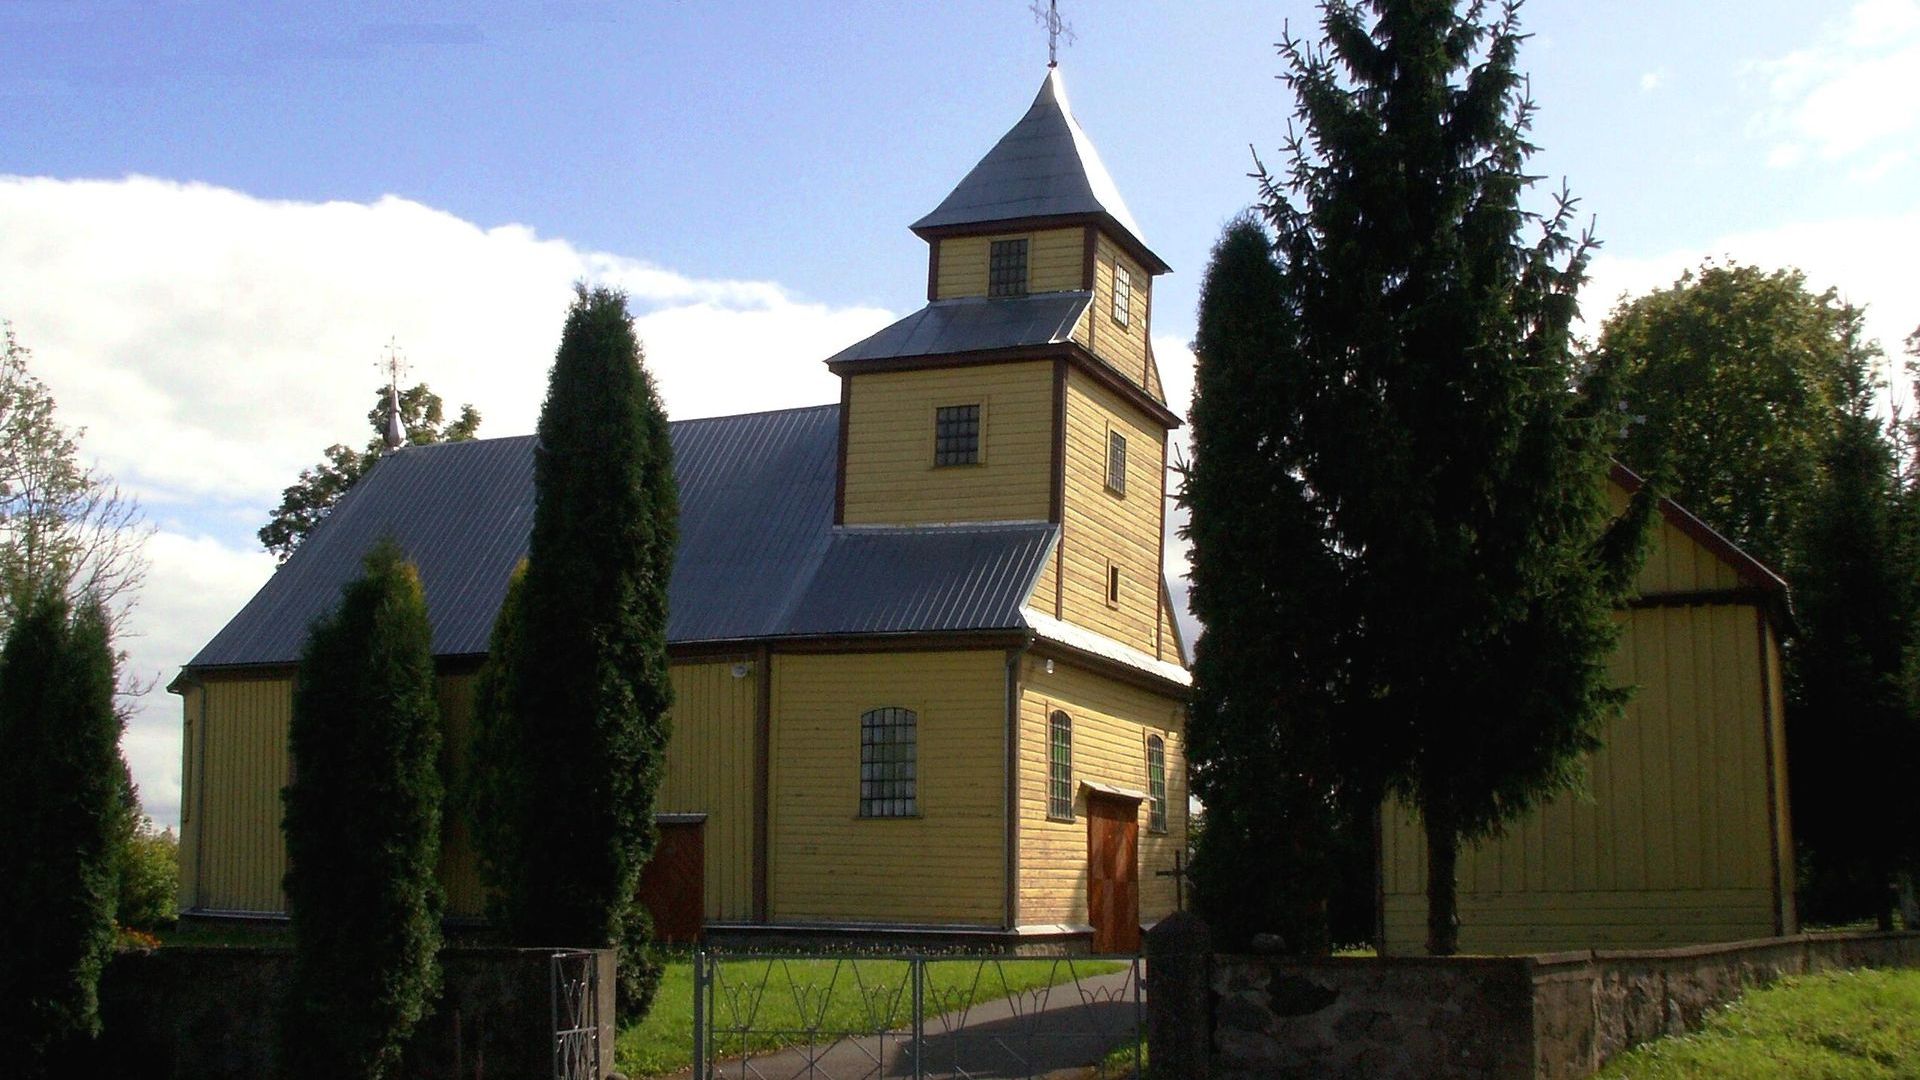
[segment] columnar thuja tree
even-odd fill
[[[479,791],[506,792],[505,805],[476,810],[506,814],[506,821],[482,828],[483,864],[506,930],[520,942],[544,945],[617,946],[621,949],[621,1009],[628,1016],[646,1009],[654,975],[645,955],[651,924],[636,895],[640,872],[653,850],[653,805],[668,737],[667,594],[677,536],[677,499],[667,422],[619,291],[581,286],[568,315],[539,423],[535,467],[536,505],[524,581],[508,610],[518,626],[495,634],[494,679]],[[514,749],[512,760],[498,760],[502,746]],[[501,769],[517,775],[485,779]]]
[[[292,779],[284,794],[288,869],[284,884],[295,943],[294,980],[284,1027],[284,1061],[292,1074],[311,1078],[394,1076],[406,1041],[438,990],[441,898],[436,876],[443,790],[438,761],[441,743],[430,629],[421,582],[396,546],[384,542],[366,558],[364,575],[345,588],[338,610],[314,624],[301,658],[290,733]]]
[[[6,943],[0,954],[0,1075],[31,1078],[50,1074],[56,1048],[99,1031],[97,984],[112,946],[118,860],[125,826],[125,771],[117,748],[122,725],[114,709],[115,666],[107,616],[100,604],[84,600],[74,611],[55,583],[16,601],[0,663],[0,821],[0,932]]]
[[[1574,205],[1564,194],[1544,219],[1522,210],[1531,108],[1515,65],[1521,35],[1512,3],[1491,23],[1444,0],[1366,0],[1322,5],[1323,45],[1282,42],[1302,133],[1289,140],[1284,176],[1262,175],[1261,211],[1274,249],[1265,300],[1235,296],[1235,307],[1265,307],[1264,318],[1219,319],[1220,277],[1211,277],[1202,325],[1192,505],[1196,612],[1212,636],[1254,631],[1257,649],[1222,641],[1197,651],[1196,788],[1207,791],[1210,832],[1227,806],[1266,798],[1266,776],[1283,778],[1308,830],[1322,829],[1328,806],[1363,807],[1380,795],[1396,796],[1422,815],[1429,854],[1429,951],[1456,951],[1456,853],[1570,784],[1626,695],[1605,677],[1616,634],[1612,616],[1638,555],[1651,496],[1611,525],[1604,478],[1618,418],[1612,365],[1576,361],[1569,330],[1591,243],[1569,234]],[[1262,843],[1285,829],[1264,822],[1241,843],[1283,879],[1297,856],[1315,873],[1316,841]],[[1266,398],[1209,402],[1209,364],[1238,350],[1228,388],[1256,379]],[[1259,501],[1270,537],[1253,521],[1215,531],[1205,518],[1234,496]],[[1229,432],[1215,457],[1226,408],[1247,409],[1257,430]],[[1222,243],[1249,249],[1245,226]]]

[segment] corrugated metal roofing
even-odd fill
[[[678,643],[799,635],[1023,628],[1019,607],[1050,552],[1055,527],[1044,523],[986,526],[835,530],[832,526],[840,406],[829,406],[673,423],[671,431],[681,503],[680,543],[670,588],[669,640]],[[295,662],[311,622],[336,604],[343,586],[359,574],[362,556],[383,536],[391,536],[418,566],[426,592],[437,656],[483,654],[512,568],[524,557],[533,516],[533,436],[405,448],[383,458],[272,578],[188,666],[194,668]]]
[[[915,230],[1032,217],[1105,213],[1143,245],[1145,241],[1097,152],[1072,115],[1060,72],[1050,68],[1034,101],[1022,119],[1000,139],[938,207],[912,225]]]
[[[1062,343],[1071,340],[1072,329],[1092,299],[1089,292],[1077,291],[1035,294],[1016,298],[968,298],[936,301],[829,358],[828,363],[901,357],[945,355],[976,351]]]

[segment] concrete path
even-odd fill
[[[1124,971],[1027,991],[1009,998],[981,1002],[968,1009],[928,1018],[925,1025],[924,1076],[930,1080],[1085,1077],[1114,1048],[1132,1037],[1136,1021],[1130,972]],[[712,1075],[737,1080],[888,1080],[915,1077],[909,1030],[874,1036],[845,1038],[831,1044],[766,1052],[749,1058],[722,1058]],[[689,1070],[671,1080],[693,1080]]]

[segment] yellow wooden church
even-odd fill
[[[908,932],[1008,944],[1066,940],[1106,950],[1135,948],[1141,926],[1173,908],[1175,854],[1186,846],[1185,657],[1162,574],[1167,435],[1180,421],[1166,406],[1149,338],[1154,278],[1168,268],[1147,246],[1050,70],[1029,111],[914,229],[929,245],[927,306],[825,361],[842,385],[837,404],[673,424],[682,536],[671,586],[672,738],[659,806],[663,845],[642,887],[668,935],[765,930]],[[187,915],[277,917],[283,910],[281,812],[293,670],[309,623],[333,605],[373,541],[391,534],[420,568],[431,614],[452,775],[462,770],[475,675],[511,570],[524,554],[532,507],[532,437],[406,448],[388,453],[175,681],[185,719],[180,897]],[[451,813],[441,869],[453,915],[477,916],[484,908],[467,836]]]

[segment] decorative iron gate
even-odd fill
[[[777,1078],[844,1080],[855,1078],[1032,1078],[1074,1069],[1102,1078],[1139,1077],[1145,1019],[1143,965],[1138,955],[1054,957],[968,956],[913,953],[724,954],[703,950],[694,953],[694,1078]]]
[[[553,1039],[553,1080],[599,1080],[600,1048],[598,967],[595,954],[587,951],[554,952],[550,960]]]

